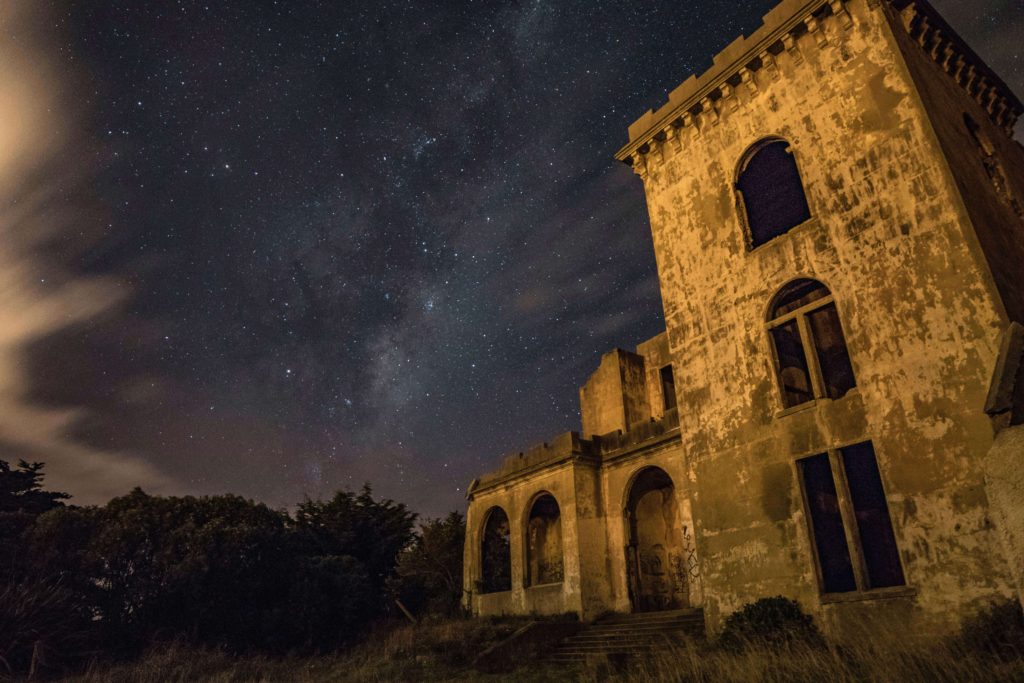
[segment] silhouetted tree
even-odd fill
[[[0,665],[11,670],[27,670],[35,656],[37,661],[58,660],[58,655],[49,656],[52,651],[74,656],[88,650],[91,645],[90,628],[91,613],[79,594],[58,577],[53,577],[40,572],[34,567],[27,549],[28,539],[37,520],[51,511],[63,510],[68,494],[43,489],[43,464],[19,461],[17,468],[12,469],[8,462],[0,460]]]
[[[130,654],[161,640],[175,639],[229,650],[278,652],[333,648],[363,633],[388,605],[386,582],[395,575],[398,553],[411,544],[416,516],[400,503],[374,499],[368,485],[360,493],[339,492],[331,500],[302,502],[294,518],[239,496],[183,497],[150,496],[139,488],[100,507],[63,507],[64,494],[46,494],[39,485],[41,465],[23,465],[14,484],[7,480],[6,514],[28,515],[32,520],[17,538],[24,560],[17,578],[12,572],[0,586],[0,656],[22,668],[41,644],[80,653],[79,644]]]
[[[459,611],[463,587],[463,559],[465,532],[465,520],[460,513],[454,511],[442,519],[429,519],[420,526],[419,532],[412,544],[400,554],[396,571],[397,575],[391,584],[391,590],[408,608],[416,612],[443,615],[450,615]]]
[[[367,483],[359,493],[340,491],[329,501],[306,501],[298,506],[294,521],[304,541],[311,549],[310,554],[324,556],[350,556],[361,562],[366,569],[374,596],[382,596],[385,583],[394,573],[399,553],[411,543],[414,537],[414,526],[417,515],[409,511],[405,505],[388,499],[378,501],[373,498],[371,488]]]
[[[295,554],[286,515],[237,496],[163,498],[150,496],[139,489],[113,500],[105,507],[69,510],[42,518],[34,531],[37,566],[76,584],[94,606],[107,640],[131,647],[163,635],[173,635],[236,649],[267,646],[278,637],[264,632],[265,615],[274,610],[291,577]]]
[[[29,463],[23,460],[19,461],[17,468],[12,469],[8,462],[0,460],[0,547],[5,548],[7,553],[0,555],[0,577],[9,577],[18,572],[21,555],[22,544],[21,537],[38,516],[47,511],[63,505],[62,501],[71,497],[65,493],[45,491],[42,486],[43,478],[43,463]]]
[[[66,493],[46,491],[42,488],[44,463],[29,463],[24,460],[19,461],[17,469],[12,470],[8,462],[0,460],[0,513],[18,512],[37,515],[64,504],[61,502],[71,497]]]

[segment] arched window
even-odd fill
[[[530,509],[527,527],[527,586],[562,582],[564,576],[562,546],[562,538],[559,505],[551,494],[544,494],[537,497]]]
[[[481,545],[481,569],[480,592],[487,593],[506,591],[511,590],[511,573],[510,528],[507,514],[499,507],[494,507],[487,513]]]
[[[752,248],[765,243],[809,219],[810,213],[799,171],[789,145],[786,141],[774,138],[758,142],[748,150],[741,163],[736,186],[741,199]]]
[[[819,398],[839,399],[856,385],[853,370],[835,304],[830,291],[819,281],[808,279],[799,279],[785,286],[776,296],[770,308],[768,326],[774,349],[776,369],[779,380],[784,406],[788,408]]]

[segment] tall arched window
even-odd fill
[[[799,279],[785,286],[776,296],[770,308],[768,326],[774,349],[776,370],[780,385],[784,406],[788,408],[819,398],[840,398],[856,385],[853,370],[833,297],[827,287],[815,280]]]
[[[510,529],[508,517],[501,507],[493,507],[487,513],[481,544],[481,568],[480,591],[484,593],[507,591],[511,589],[511,572]]]
[[[562,582],[564,576],[560,514],[558,503],[552,495],[544,494],[537,497],[530,509],[527,527],[527,585],[538,585]]]
[[[749,234],[751,247],[756,247],[786,232],[810,218],[810,213],[799,171],[790,146],[786,141],[774,138],[757,142],[743,157],[739,171],[736,188],[740,196]]]

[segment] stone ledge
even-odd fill
[[[582,438],[578,432],[565,432],[549,442],[537,445],[525,451],[508,455],[504,458],[499,469],[473,480],[467,490],[467,499],[472,500],[474,495],[519,478],[573,461],[596,467],[605,459],[631,452],[678,436],[679,418],[677,409],[671,409],[659,420],[636,423],[626,432],[614,432],[589,439]]]

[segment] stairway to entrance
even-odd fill
[[[570,664],[584,661],[591,657],[604,657],[616,659],[647,656],[679,645],[689,639],[703,639],[705,635],[703,609],[684,609],[671,611],[618,614],[601,619],[562,641],[551,655],[551,661]]]

